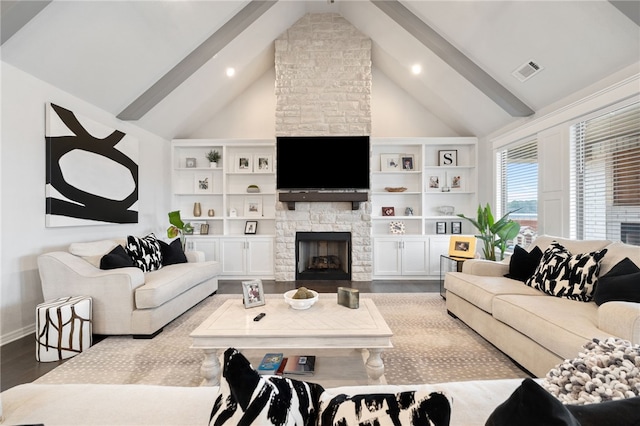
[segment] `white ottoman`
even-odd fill
[[[70,358],[80,353],[85,349],[90,347],[92,343],[92,299],[87,296],[79,296],[75,297],[66,297],[44,302],[36,306],[36,360],[42,362],[50,362]]]

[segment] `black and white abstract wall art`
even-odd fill
[[[46,153],[46,227],[54,227],[138,223],[138,141],[129,135],[79,115],[49,102],[46,106],[46,127],[45,131]]]

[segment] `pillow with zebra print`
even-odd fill
[[[317,384],[276,376],[261,375],[253,369],[248,360],[238,351],[234,348],[228,348],[224,354],[224,363],[219,392],[215,400],[209,422],[209,426],[249,424],[270,425],[301,425],[310,426],[317,425],[319,400],[324,388]]]

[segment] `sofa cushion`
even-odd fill
[[[494,298],[493,309],[493,317],[526,336],[551,352],[562,358],[572,358],[578,353],[585,343],[595,337],[600,338],[607,338],[608,334],[598,328],[598,306],[592,302],[586,303],[563,298],[559,298],[547,296],[535,297],[516,295],[501,295]]]
[[[168,244],[166,242],[159,240],[158,241],[160,245],[162,254],[162,265],[164,266],[181,263],[186,263],[187,259],[182,247],[182,243],[178,237]]]
[[[583,240],[569,239],[547,235],[537,236],[528,248],[531,249],[535,246],[538,246],[543,252],[554,242],[559,243],[569,251],[573,253],[586,253],[596,251],[609,246],[612,242],[608,240]]]
[[[532,276],[539,264],[543,254],[542,250],[536,246],[531,249],[531,251],[528,251],[521,247],[516,245],[513,253],[510,258],[509,267],[509,273],[504,275],[505,277],[524,282]]]
[[[345,394],[340,394],[327,401],[322,403],[320,416],[320,424],[324,426],[365,425],[423,425],[448,426],[451,418],[451,406],[446,396],[442,392],[408,391],[397,393],[368,393],[349,396]]]
[[[616,242],[607,246],[607,255],[602,259],[601,264],[600,275],[603,275],[610,271],[613,267],[625,258],[628,258],[638,266],[640,266],[640,247],[620,242]]]
[[[210,426],[250,424],[269,425],[317,425],[320,395],[324,391],[323,387],[317,384],[275,376],[262,376],[253,369],[247,359],[234,348],[228,348],[224,354],[224,364],[219,393],[215,399],[210,419]]]
[[[143,286],[138,287],[135,291],[135,303],[137,309],[155,308],[173,299],[177,296],[189,289],[199,284],[220,274],[220,266],[219,262],[213,261],[189,263],[174,264],[166,266],[159,270],[149,272],[145,274],[145,282]]]
[[[526,281],[527,285],[553,296],[588,302],[593,298],[593,291],[596,284],[600,266],[600,261],[607,252],[607,248],[588,253],[573,254],[560,243],[552,242],[544,252],[541,260],[533,275]]]
[[[102,257],[110,252],[114,248],[119,245],[126,245],[126,240],[108,239],[110,240],[102,240],[87,242],[71,243],[68,249],[71,254],[81,257],[88,262],[97,268],[99,268]]]
[[[504,294],[517,294],[533,296],[548,297],[543,293],[525,285],[519,281],[503,277],[479,276],[455,272],[448,272],[445,278],[445,287],[447,291],[455,294],[471,303],[477,307],[491,314],[493,307],[493,300],[494,296]]]
[[[524,379],[522,383],[505,402],[497,407],[486,422],[486,426],[501,426],[522,425],[527,426],[552,425],[601,426],[601,425],[636,426],[640,423],[640,397],[631,398],[585,405],[565,405],[532,379]]]
[[[628,258],[624,258],[607,273],[598,279],[598,284],[595,290],[594,296],[594,300],[598,305],[610,301],[617,301],[640,302],[640,268]]]
[[[153,233],[141,238],[133,236],[128,236],[127,239],[126,251],[133,259],[137,266],[145,272],[156,270],[162,268],[162,254],[159,242]]]
[[[513,425],[526,426],[553,425],[562,426],[581,426],[577,420],[561,402],[548,392],[532,379],[526,378],[507,400],[498,406],[493,412],[487,420],[486,426],[509,426]]]
[[[100,265],[100,269],[107,270],[116,269],[126,267],[133,267],[137,266],[133,260],[128,254],[125,249],[121,245],[117,245],[108,253],[101,258]]]

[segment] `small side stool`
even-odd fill
[[[44,302],[36,306],[36,359],[40,362],[46,362],[57,361],[73,357],[91,346],[92,342],[92,298],[87,296],[77,296],[75,297],[66,297]]]

